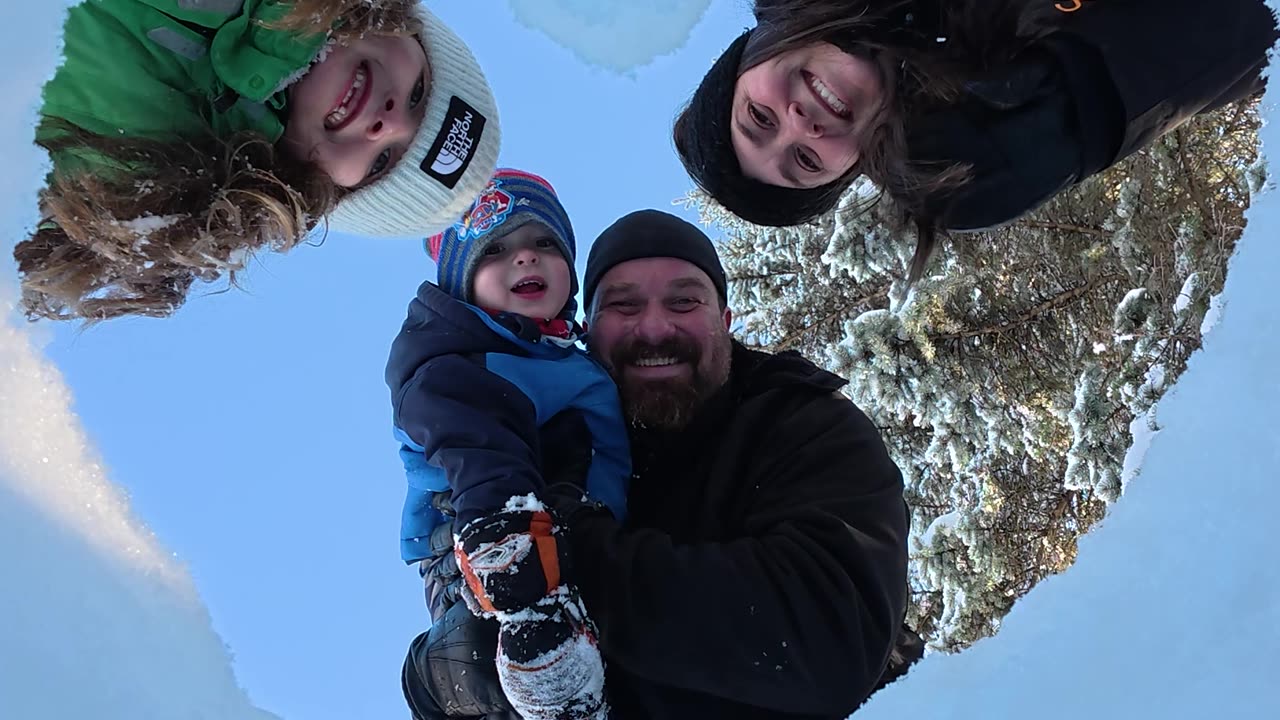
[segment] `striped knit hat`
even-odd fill
[[[483,72],[467,45],[421,3],[414,8],[424,28],[420,37],[432,71],[432,82],[422,123],[407,151],[386,176],[343,197],[328,217],[329,229],[369,237],[419,236],[437,232],[457,220],[485,186],[496,165],[500,142],[500,129],[496,104]]]
[[[448,294],[465,302],[473,302],[473,282],[476,269],[488,245],[528,223],[535,222],[547,227],[569,266],[571,286],[566,311],[570,320],[576,310],[577,280],[575,270],[575,239],[570,221],[553,188],[545,179],[531,173],[512,169],[499,169],[493,176],[488,185],[461,218],[442,233],[427,238],[424,244],[430,257],[437,262],[439,287]]]

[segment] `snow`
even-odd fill
[[[275,717],[253,706],[234,680],[229,653],[213,630],[187,571],[132,514],[125,496],[111,483],[72,409],[70,394],[59,373],[42,357],[38,344],[41,332],[15,317],[16,279],[7,245],[0,280],[0,502],[0,565],[4,570],[0,602],[0,718],[127,720],[264,720]],[[57,36],[68,1],[24,4],[21,21],[0,27],[0,46],[23,62],[0,75],[0,93],[16,111],[0,114],[6,170],[0,177],[0,218],[11,239],[36,222],[34,189],[47,170],[44,159],[29,142],[39,88],[54,67],[58,47],[47,40]]]
[[[234,679],[229,653],[213,630],[187,571],[132,514],[124,494],[112,484],[71,409],[71,396],[61,376],[41,355],[30,332],[14,317],[15,281],[7,272],[0,284],[0,439],[0,566],[5,570],[0,602],[0,718],[95,718],[99,720],[176,720],[213,718],[264,720],[273,716],[253,707]]]
[[[610,3],[597,0],[507,0],[519,22],[542,33],[587,63],[620,73],[627,73],[681,48],[710,5],[710,0],[630,0]]]
[[[954,528],[961,515],[959,511],[951,511],[940,516],[934,519],[926,529],[919,537],[918,541],[922,548],[928,548],[932,546],[935,536],[939,533],[948,533],[954,530]]]
[[[1140,434],[1149,447],[1143,467],[1099,529],[1082,539],[1076,566],[1032,590],[1007,616],[998,634],[957,655],[933,654],[906,677],[873,697],[854,718],[862,720],[1035,717],[1041,720],[1100,718],[1280,717],[1280,683],[1275,682],[1280,644],[1280,566],[1270,558],[1277,546],[1272,515],[1280,500],[1280,426],[1274,422],[1274,408],[1280,405],[1280,380],[1273,370],[1280,339],[1272,275],[1280,260],[1280,195],[1273,189],[1255,198],[1246,230],[1230,268],[1222,300],[1215,298],[1210,314],[1221,321],[1174,388],[1158,405],[1162,428],[1158,435]],[[1280,127],[1273,121],[1263,129],[1264,149],[1273,153],[1280,144]],[[1272,119],[1280,90],[1273,84],[1265,101]]]
[[[545,505],[534,495],[531,493],[526,495],[510,497],[502,509],[506,512],[541,512],[546,511]]]
[[[146,238],[155,232],[168,227],[181,220],[181,216],[176,215],[158,216],[148,214],[137,218],[118,222],[120,226],[141,237]]]
[[[1173,305],[1173,312],[1180,313],[1188,307],[1194,298],[1195,290],[1198,285],[1199,276],[1194,273],[1187,277]]]
[[[1222,294],[1212,296],[1210,301],[1210,305],[1202,321],[1200,329],[1201,337],[1205,336],[1216,327],[1221,318],[1224,309],[1225,301]]]
[[[1130,483],[1139,473],[1153,439],[1159,430],[1156,424],[1154,408],[1147,412],[1134,418],[1130,424],[1132,443],[1124,458],[1121,477],[1121,490],[1127,489]]]

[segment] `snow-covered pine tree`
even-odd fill
[[[771,351],[795,349],[851,380],[848,393],[880,428],[904,475],[913,514],[910,622],[939,650],[957,650],[995,631],[1011,604],[1040,580],[1071,565],[1078,537],[1099,520],[1137,470],[1139,453],[1125,457],[1133,437],[1156,429],[1152,406],[1184,369],[1187,358],[1201,343],[1200,325],[1213,295],[1219,292],[1253,187],[1266,176],[1256,157],[1256,109],[1246,102],[1190,122],[1124,163],[1062,194],[1029,218],[995,231],[954,236],[936,256],[925,278],[906,294],[903,279],[916,238],[896,221],[896,210],[868,182],[855,183],[832,215],[793,229],[746,226],[697,192],[684,199],[726,232],[721,244],[741,340]]]

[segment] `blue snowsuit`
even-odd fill
[[[445,518],[430,502],[433,493],[451,489],[459,529],[471,520],[501,509],[509,498],[536,492],[542,485],[538,427],[563,410],[580,411],[591,436],[592,458],[585,483],[589,496],[607,506],[620,521],[623,517],[630,474],[629,446],[615,384],[603,368],[577,347],[564,347],[544,338],[533,322],[516,314],[501,314],[501,322],[479,308],[453,298],[428,281],[420,286],[391,350],[385,377],[391,391],[394,424],[409,485],[402,517],[401,556],[407,564],[430,556],[429,535]]]

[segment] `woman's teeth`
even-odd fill
[[[335,109],[326,116],[325,123],[329,128],[336,127],[346,120],[351,110],[351,103],[359,97],[367,79],[367,74],[363,64],[356,68],[354,81],[347,93]]]
[[[810,84],[814,91],[835,111],[837,115],[844,116],[848,114],[848,109],[844,102],[819,79],[816,76],[810,75]]]

